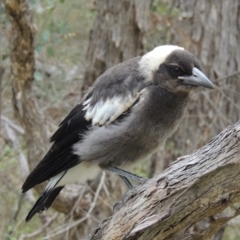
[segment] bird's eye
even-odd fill
[[[179,76],[183,74],[183,72],[181,68],[175,66],[173,67],[172,68],[172,73],[177,76]]]

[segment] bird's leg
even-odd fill
[[[121,176],[121,178],[127,186],[129,189],[135,188],[134,187],[129,179],[126,177],[119,175],[120,178]]]
[[[129,189],[130,192],[134,187],[129,179],[126,177],[120,175],[118,176],[122,179]],[[126,193],[125,193],[122,198],[122,200],[118,202],[115,204],[114,204],[113,208],[113,212],[115,212],[121,208],[124,204],[124,197]]]
[[[118,202],[115,205],[114,203],[113,210],[114,212],[118,211],[125,203],[125,199],[127,197],[128,199],[129,194],[131,197],[131,191],[133,191],[134,187],[129,179],[126,177],[120,175],[118,176],[122,179],[129,189],[129,191],[128,191],[122,196],[122,200]]]
[[[105,169],[111,172],[115,173],[119,175],[127,185],[128,186],[129,181],[130,183],[129,179],[132,179],[136,181],[141,184],[142,183],[146,182],[147,180],[146,178],[142,177],[141,177],[137,175],[121,169],[116,167],[112,167],[112,166]],[[125,179],[124,179],[121,177],[125,177]],[[125,182],[127,181],[128,183]]]
[[[124,194],[121,201],[117,203],[113,206],[113,211],[115,212],[122,207],[125,203],[126,199],[129,199],[133,194],[134,196],[134,187],[129,179],[129,178],[134,180],[140,183],[146,182],[147,179],[134,174],[118,168],[116,167],[109,167],[104,169],[114,173],[118,174],[127,186],[129,189],[130,190],[125,193]]]

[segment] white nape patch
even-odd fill
[[[62,177],[65,171],[61,173],[50,179],[50,180],[47,186],[49,185],[58,187],[59,186],[63,186],[67,184],[76,183],[82,183],[86,182],[86,180],[95,178],[101,169],[98,166],[98,165],[86,163],[87,162],[81,162],[81,163],[72,168],[68,169],[64,176]],[[59,179],[60,177],[61,179],[56,186],[56,183]],[[52,184],[55,182],[55,185]]]
[[[158,68],[173,51],[178,50],[184,50],[184,48],[178,46],[170,45],[164,45],[155,48],[151,51],[147,53],[143,56],[139,62],[139,69],[142,74],[146,79],[151,81],[153,77],[153,72],[157,70]]]
[[[111,98],[112,99],[109,98],[105,101],[101,100],[101,99],[93,106],[90,105],[90,99],[89,99],[82,104],[85,105],[84,110],[86,110],[85,119],[88,120],[92,119],[92,125],[102,125],[109,124],[115,120],[123,113],[128,110],[138,98],[142,92],[138,93],[134,96],[130,94],[124,97],[118,96]]]

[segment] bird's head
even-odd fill
[[[161,85],[163,87],[173,92],[189,92],[199,87],[214,88],[214,86],[210,80],[204,75],[200,69],[200,62],[194,55],[180,47],[177,46],[167,45],[157,47],[153,50],[144,55],[140,60],[139,65],[139,69],[142,75],[149,81],[153,82],[153,84]]]

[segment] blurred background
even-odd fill
[[[185,118],[172,138],[167,141],[166,146],[158,151],[149,161],[149,166],[136,166],[135,173],[149,178],[161,172],[177,157],[192,153],[229,125],[238,122],[240,114],[240,1],[174,0],[125,0],[121,1],[113,0],[70,0],[29,0],[26,6],[30,8],[22,15],[31,16],[28,20],[35,37],[32,62],[34,79],[28,84],[25,99],[15,94],[18,87],[16,78],[12,79],[14,51],[20,51],[13,47],[16,34],[7,5],[4,2],[0,3],[0,88],[1,92],[0,105],[1,117],[0,150],[0,233],[1,239],[13,240],[18,239],[81,239],[89,233],[104,219],[112,214],[112,206],[119,200],[126,189],[119,177],[111,176],[111,182],[107,173],[101,173],[95,181],[90,181],[83,185],[77,184],[67,186],[50,209],[45,213],[35,217],[27,225],[24,218],[44,186],[40,186],[24,195],[21,194],[21,186],[28,173],[40,160],[50,145],[48,140],[64,117],[81,99],[84,94],[98,76],[108,68],[127,59],[143,54],[159,45],[168,44],[180,45],[194,54],[201,60],[203,72],[216,84],[215,90],[198,92],[194,96]],[[236,217],[220,230],[214,239],[235,240],[240,239],[240,221]],[[212,219],[206,219],[194,227],[200,228],[210,223]]]

